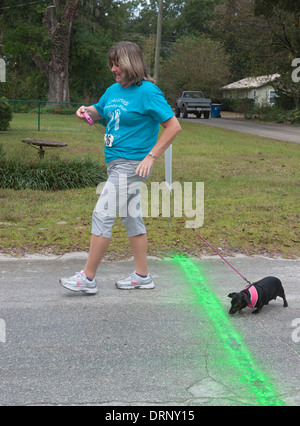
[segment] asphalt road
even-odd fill
[[[270,275],[281,277],[290,307],[283,308],[281,299],[272,302],[256,315],[247,307],[243,315],[228,316],[230,301],[227,296],[230,291],[240,291],[246,284],[218,258],[193,259],[194,266],[201,269],[224,311],[223,320],[211,319],[215,309],[200,304],[193,290],[194,279],[184,273],[178,264],[168,260],[149,259],[150,270],[157,287],[153,290],[117,291],[114,281],[133,270],[132,260],[117,262],[103,262],[98,270],[99,292],[96,296],[87,296],[67,291],[58,284],[59,277],[71,275],[85,264],[86,253],[46,259],[41,257],[15,259],[0,257],[0,405],[55,405],[150,406],[257,405],[268,393],[272,387],[273,397],[289,405],[300,405],[300,348],[299,289],[300,263],[296,260],[278,260],[259,257],[250,258],[239,257],[228,260],[251,281]],[[235,354],[244,356],[238,363],[234,363]],[[263,372],[258,378],[250,371]],[[232,351],[233,361],[228,356],[228,350]],[[223,337],[230,330],[232,337]],[[201,298],[202,290],[201,283],[198,289]],[[246,359],[250,364],[242,365]]]
[[[280,124],[267,124],[241,120],[237,120],[225,118],[211,118],[208,120],[203,118],[199,119],[190,117],[183,121],[189,121],[205,125],[212,126],[244,133],[260,136],[277,140],[285,141],[289,142],[300,143],[300,126],[296,126]]]

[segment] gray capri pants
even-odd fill
[[[92,234],[98,236],[102,235],[106,238],[111,238],[113,225],[116,217],[119,214],[126,228],[128,237],[138,236],[147,232],[142,218],[142,214],[140,202],[140,186],[147,178],[140,177],[135,171],[140,162],[124,159],[117,159],[108,163],[107,169],[108,179],[105,184],[93,213],[92,220]]]

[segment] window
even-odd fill
[[[274,90],[270,90],[269,93],[269,102],[272,106],[273,105],[275,104],[275,100],[277,96],[275,91]]]

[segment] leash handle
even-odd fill
[[[225,263],[229,266],[244,280],[250,285],[252,285],[252,283],[238,271],[221,255],[219,251],[215,248],[203,237],[193,228],[192,228],[195,233],[213,250]]]

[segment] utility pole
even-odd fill
[[[158,14],[157,29],[156,46],[155,59],[154,78],[157,84],[158,79],[159,75],[159,66],[160,60],[161,42],[162,26],[163,14],[163,0],[159,0],[159,9]]]
[[[6,82],[6,64],[4,60],[5,59],[0,58],[0,82]]]
[[[160,57],[161,45],[162,25],[163,13],[163,0],[159,0],[159,6],[158,17],[157,28],[156,49],[155,58],[154,79],[157,85],[158,84],[159,70]],[[165,181],[169,184],[170,198],[171,203],[172,191],[172,145],[170,145],[165,152]],[[169,225],[171,228],[171,219],[169,219]]]

